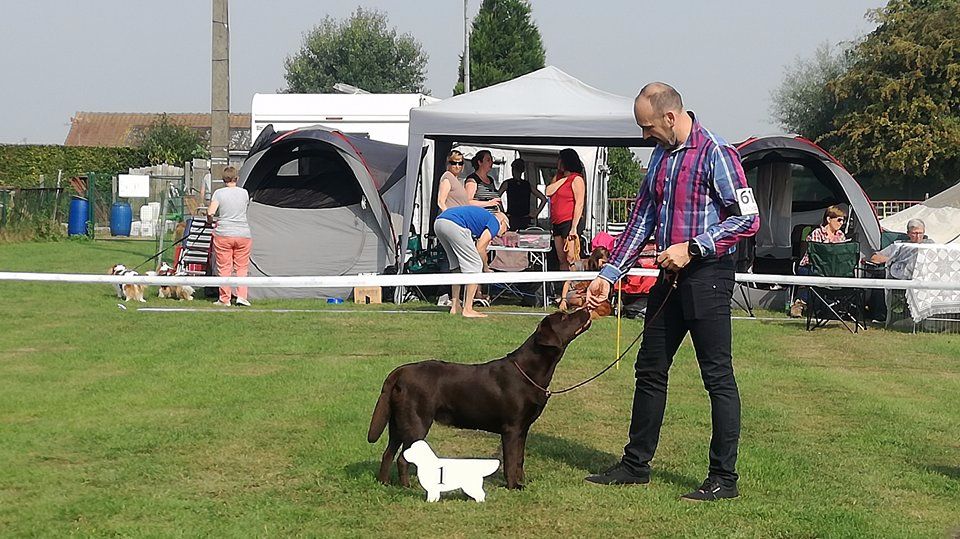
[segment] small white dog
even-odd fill
[[[130,284],[115,284],[117,296],[125,301],[130,301],[147,302],[144,298],[144,293],[146,289],[146,285]],[[135,270],[128,270],[123,264],[118,264],[111,267],[109,273],[111,275],[134,276],[139,275]]]
[[[159,287],[158,297],[162,299],[167,298],[182,300],[193,300],[194,289],[190,286],[186,285],[166,285]],[[163,276],[175,276],[184,274],[177,273],[175,269],[164,261],[158,270],[156,275]]]
[[[427,491],[427,502],[437,502],[440,498],[440,493],[459,489],[478,502],[484,502],[483,478],[492,474],[499,469],[500,461],[496,459],[462,459],[438,458],[427,443],[419,439],[403,452],[404,458],[417,466],[417,477],[422,487]]]

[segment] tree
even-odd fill
[[[285,59],[285,77],[288,87],[285,91],[292,93],[331,93],[335,83],[346,83],[374,93],[429,93],[424,87],[427,56],[423,51],[420,43],[408,34],[398,35],[396,30],[389,27],[385,13],[358,8],[345,22],[337,21],[328,16],[304,36],[303,47],[294,55]]]
[[[479,11],[473,22],[470,38],[470,64],[471,90],[479,89],[518,77],[544,67],[545,63],[545,53],[540,33],[531,16],[531,9],[527,0],[483,0]],[[459,71],[459,81],[454,89],[454,96],[463,92],[463,57],[461,56]]]
[[[608,188],[608,197],[613,198],[632,198],[636,197],[644,172],[640,162],[636,159],[634,155],[628,148],[618,147],[611,147],[608,152],[607,163],[610,169]]]
[[[811,59],[796,58],[794,65],[787,68],[783,80],[778,88],[771,92],[772,107],[771,112],[785,131],[798,134],[812,140],[816,140],[834,129],[833,121],[836,114],[836,99],[828,85],[844,74],[849,66],[850,56],[846,47],[832,49],[829,44],[825,43],[819,46]]]
[[[139,145],[146,154],[151,164],[159,164],[164,163],[180,165],[195,158],[205,158],[209,157],[207,142],[201,134],[193,128],[175,123],[166,114],[162,114],[139,136]]]
[[[901,182],[916,192],[935,192],[955,182],[960,174],[960,34],[960,2],[953,0],[891,0],[886,7],[871,12],[870,16],[879,26],[852,50],[853,61],[848,70],[828,86],[838,100],[834,129],[822,137],[845,164],[856,171],[872,175],[882,183]]]

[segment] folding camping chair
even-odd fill
[[[420,236],[412,235],[408,241],[408,251],[412,254],[404,266],[404,273],[412,274],[431,273],[440,273],[447,264],[445,252],[435,239],[427,248],[422,248]],[[410,294],[422,301],[429,302],[429,294],[425,287],[414,285],[407,285],[403,300],[405,301]],[[428,292],[436,292],[436,287],[429,287],[435,289]]]
[[[855,333],[861,328],[866,329],[863,319],[864,303],[863,288],[857,288],[808,286],[810,292],[807,310],[807,330],[824,326],[831,320],[839,320],[850,332]],[[860,255],[860,247],[856,242],[832,243],[811,242],[806,246],[814,275],[824,277],[855,277]],[[854,324],[853,329],[848,325],[847,320]]]
[[[528,254],[524,252],[508,251],[492,251],[492,259],[489,264],[490,269],[495,272],[522,272],[529,268],[529,258]],[[506,294],[509,294],[522,300],[529,296],[535,296],[535,294],[529,294],[524,289],[524,283],[490,283],[489,288],[490,304]]]

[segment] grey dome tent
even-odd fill
[[[880,248],[880,224],[872,204],[858,183],[836,158],[812,142],[801,137],[789,135],[775,135],[749,139],[737,145],[748,181],[753,188],[760,208],[761,227],[756,236],[757,257],[790,258],[796,228],[811,225],[820,226],[824,209],[833,204],[847,204],[851,218],[847,224],[846,234],[858,240],[865,255]]]
[[[737,254],[738,271],[749,271],[759,274],[790,274],[802,253],[803,234],[808,228],[820,225],[824,209],[831,205],[841,204],[848,206],[850,218],[846,223],[845,234],[859,243],[861,254],[868,255],[880,248],[880,225],[872,204],[858,183],[837,159],[811,141],[792,135],[775,135],[749,139],[737,145],[749,185],[753,188],[760,212],[760,228],[755,236],[742,241]],[[789,289],[761,290],[750,288],[743,293],[750,296],[748,303],[776,310],[782,309],[789,299]]]
[[[348,275],[383,272],[385,268],[397,265],[399,229],[404,213],[406,147],[349,135],[318,125],[277,134],[269,127],[258,138],[240,172],[238,184],[249,192],[248,220],[253,240],[250,276]],[[307,288],[250,288],[251,298],[299,298],[348,297],[351,289]]]

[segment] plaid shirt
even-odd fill
[[[832,240],[827,230],[827,225],[824,225],[811,231],[806,238],[807,243],[813,242],[820,243],[842,243],[846,241],[846,238],[842,230],[838,230]],[[806,266],[810,265],[809,256],[805,253],[799,265],[802,266]]]
[[[617,239],[608,264],[601,270],[600,276],[613,283],[634,266],[643,246],[651,235],[655,234],[658,250],[662,251],[672,245],[692,240],[699,245],[703,257],[717,257],[734,252],[736,243],[741,239],[755,234],[760,224],[758,215],[734,215],[737,207],[736,190],[748,187],[737,150],[706,129],[694,117],[691,133],[679,148],[669,151],[658,145],[652,155],[648,171],[641,185],[636,202],[624,231]]]

